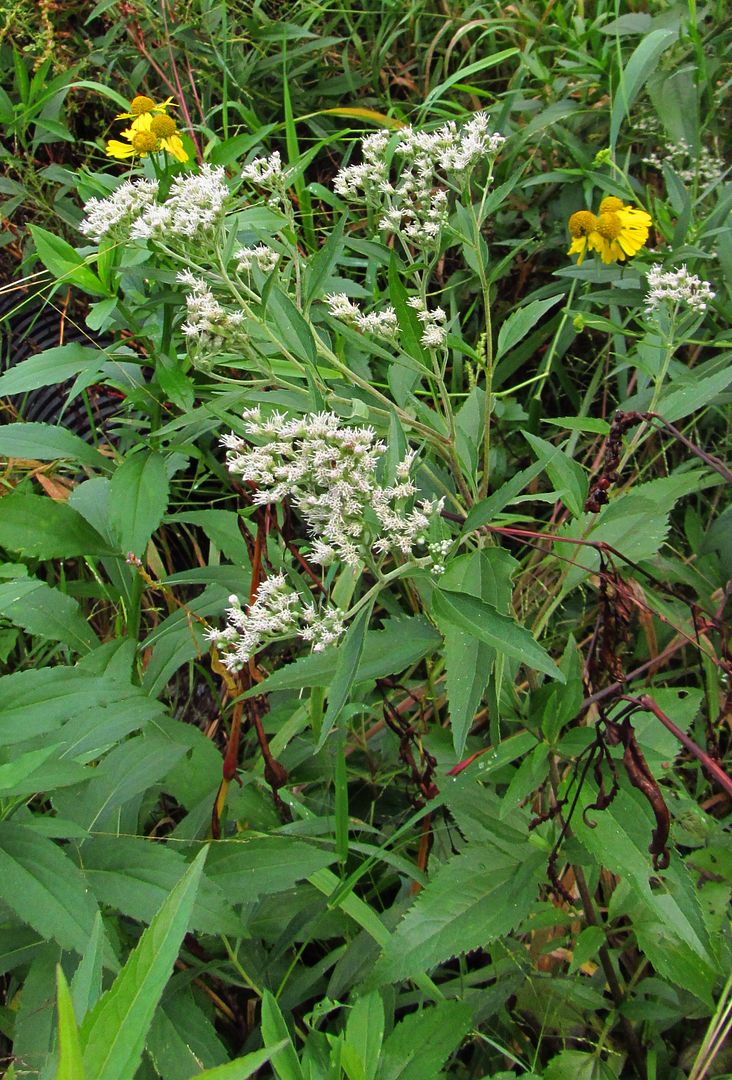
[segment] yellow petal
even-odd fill
[[[161,140],[162,147],[180,162],[188,162],[189,156],[185,150],[180,136],[175,134],[167,138]]]
[[[118,140],[108,140],[106,147],[106,154],[117,159],[124,159],[135,155],[135,151],[130,143],[123,143]]]

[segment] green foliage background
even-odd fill
[[[7,1076],[97,1080],[276,1077],[280,1080],[482,1078],[724,1077],[732,1067],[723,1041],[731,1020],[729,794],[689,747],[708,752],[722,770],[729,743],[730,508],[724,463],[729,445],[730,349],[729,17],[722,3],[365,3],[133,3],[43,7],[43,35],[34,35],[35,6],[10,6],[0,38],[3,231],[6,327],[39,302],[79,334],[14,364],[1,374],[0,625],[0,1029]],[[419,493],[447,496],[443,535],[453,543],[442,579],[397,564],[389,582],[335,568],[324,581],[344,612],[379,585],[339,646],[314,654],[293,640],[270,644],[238,680],[224,672],[203,632],[221,623],[232,593],[248,602],[260,570],[285,570],[294,589],[311,596],[307,531],[291,506],[259,510],[227,471],[219,435],[243,430],[240,412],[260,402],[299,415],[333,408],[346,424],[371,424],[388,444],[391,469],[409,444],[419,451]],[[139,245],[92,244],[78,231],[84,200],[109,195],[122,170],[103,154],[114,116],[137,91],[177,98],[191,156],[225,167],[233,195],[221,243],[273,243],[290,269],[259,281],[247,313],[255,344],[203,358],[185,347],[181,257]],[[481,107],[506,139],[487,195],[455,199],[449,240],[426,265],[390,244],[332,192],[333,176],[369,131],[464,120]],[[655,221],[650,247],[625,267],[567,260],[566,218],[610,193],[640,201]],[[651,322],[644,314],[645,273],[658,260],[709,279],[717,296],[705,314]],[[687,739],[686,746],[649,710],[631,714],[653,798],[634,786],[620,746],[607,736],[601,773],[589,765],[597,731],[618,733],[626,694],[649,696]],[[584,507],[603,465],[615,409],[658,412],[680,432],[641,423],[624,433],[621,474],[598,513]],[[322,301],[345,287],[364,306],[394,305],[402,333],[396,346],[336,323]],[[239,181],[242,165],[276,148],[289,166],[289,218]],[[406,298],[419,279],[447,312],[450,337],[436,374]],[[70,424],[27,419],[39,392],[92,417],[99,387],[119,402],[113,419],[84,438]],[[669,866],[652,860],[655,792],[670,813]],[[221,772],[242,724],[236,778]]]

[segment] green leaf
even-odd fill
[[[463,525],[463,536],[490,522],[508,505],[546,468],[547,462],[540,461],[517,473],[494,493],[474,506],[469,513]],[[561,452],[557,447],[556,454]]]
[[[182,854],[166,846],[138,837],[100,837],[85,847],[83,855],[83,872],[94,894],[99,902],[139,921],[150,923],[185,869],[185,860]],[[204,933],[237,935],[242,933],[241,920],[235,916],[219,887],[203,876],[192,912],[189,929]]]
[[[168,497],[168,479],[163,458],[159,454],[148,452],[139,452],[126,459],[111,479],[109,513],[112,530],[119,539],[121,549],[142,557],[149,539],[160,523],[167,507]]]
[[[612,108],[610,127],[610,147],[614,150],[621,125],[625,117],[630,115],[631,106],[645,83],[656,69],[662,53],[678,40],[678,31],[671,29],[658,29],[651,32],[644,38],[633,52],[621,74]]]
[[[274,1055],[273,1068],[279,1080],[305,1080],[298,1058],[283,1016],[275,997],[266,989],[262,998],[261,1028],[263,1041],[268,1048],[284,1043],[283,1048]]]
[[[546,299],[533,301],[509,315],[502,325],[498,335],[495,360],[497,361],[519,343],[527,334],[535,329],[542,316],[564,297],[564,292]]]
[[[96,530],[89,525],[85,519],[67,504],[44,497],[15,490],[3,497],[0,518],[0,546],[23,555],[39,559],[68,558],[80,555],[110,555],[113,551]]]
[[[61,966],[57,964],[57,999],[59,1056],[56,1080],[85,1080],[85,1074],[78,1029],[70,992]]]
[[[25,923],[62,947],[83,954],[93,929],[97,907],[88,892],[81,874],[59,846],[25,826],[3,821],[0,825],[0,898]]]
[[[60,384],[83,370],[90,375],[96,373],[109,357],[100,349],[87,348],[75,342],[45,350],[16,365],[0,375],[0,395],[5,396],[18,394],[43,387]]]
[[[594,858],[598,866],[606,867],[624,881],[628,897],[623,906],[627,909],[640,947],[658,973],[697,996],[709,1006],[712,1002],[712,989],[721,972],[699,902],[698,894],[684,865],[673,851],[669,868],[662,872],[655,872],[648,849],[655,823],[647,801],[638,791],[623,780],[618,794],[608,808],[600,812],[587,808],[596,800],[596,787],[588,778],[581,789],[573,822],[576,837]]]
[[[36,251],[41,262],[58,280],[76,285],[92,295],[107,296],[107,291],[96,274],[87,265],[84,257],[62,238],[32,223],[29,227],[34,240]]]
[[[537,457],[542,463],[555,489],[571,513],[576,517],[580,516],[583,512],[588,489],[588,478],[581,466],[560,449],[558,454],[558,448],[540,437],[525,431],[524,436],[530,444]]]
[[[112,818],[116,811],[134,797],[163,779],[185,752],[185,746],[177,745],[169,739],[156,735],[137,735],[115,747],[93,771],[93,777],[81,787],[70,787],[56,793],[55,804],[60,813],[91,831],[104,831],[105,827],[112,827]]]
[[[617,1080],[617,1073],[604,1061],[595,1054],[571,1050],[566,1050],[551,1059],[543,1074],[545,1080],[566,1080],[570,1077],[574,1080]]]
[[[86,652],[99,644],[98,639],[82,614],[78,602],[66,594],[34,578],[23,578],[0,585],[0,614],[29,633],[44,638],[65,643],[78,652]]]
[[[366,682],[400,672],[441,646],[441,638],[424,618],[388,619],[382,630],[367,632],[355,682]],[[245,698],[284,689],[300,689],[307,686],[328,686],[334,678],[338,660],[338,649],[332,648],[302,658],[282,668],[246,693]]]
[[[284,1040],[265,1048],[249,1053],[226,1064],[202,1071],[195,1075],[195,1080],[247,1080],[262,1066],[270,1061],[275,1054],[286,1047],[286,1041]]]
[[[317,353],[313,335],[308,324],[288,296],[275,285],[269,293],[266,309],[267,314],[272,316],[280,338],[292,354],[300,360],[315,366],[317,362]]]
[[[145,931],[113,984],[83,1021],[81,1038],[85,1071],[96,1080],[129,1080],[134,1075],[141,1058],[146,1036],[187,929],[207,852],[204,847],[170,894],[151,924]]]
[[[423,103],[422,110],[426,112],[453,86],[459,82],[463,82],[475,75],[490,68],[501,64],[506,60],[520,53],[517,48],[512,47],[489,55],[455,72],[444,81],[432,89]]]
[[[328,705],[322,724],[320,735],[315,749],[319,751],[339,718],[347,702],[356,677],[360,661],[364,650],[365,636],[373,609],[373,601],[359,612],[349,628],[344,641],[339,645],[336,667],[328,695]]]
[[[96,1003],[101,995],[102,987],[103,962],[105,947],[105,936],[101,913],[99,911],[95,918],[94,927],[86,950],[74,974],[71,986],[72,998],[76,1015],[82,1018]],[[117,963],[113,970],[117,971],[119,967]]]
[[[493,607],[476,598],[465,593],[435,589],[432,598],[433,611],[437,620],[443,620],[490,646],[497,652],[562,681],[564,677],[560,670],[543,648],[538,644],[529,631],[507,616],[501,614]]]
[[[537,883],[542,873],[545,855],[527,844],[515,845],[511,854],[501,851],[492,841],[471,843],[465,851],[442,865],[394,930],[367,981],[370,985],[401,981],[456,956],[486,945],[509,932],[525,918],[534,903]]]
[[[451,1054],[458,1049],[463,1039],[472,1026],[472,1009],[466,1002],[445,1001],[411,1014],[399,1022],[384,1043],[383,1053],[377,1080],[431,1080],[441,1075],[441,1069]]]
[[[385,1024],[384,1006],[379,992],[375,990],[357,998],[348,1015],[345,1034],[346,1044],[343,1050],[350,1049],[360,1066],[363,1080],[375,1080],[381,1056]],[[349,1080],[355,1080],[354,1076],[349,1076]]]
[[[248,837],[243,833],[241,838],[220,841],[212,848],[207,872],[209,879],[219,886],[232,903],[251,902],[261,897],[290,889],[295,883],[328,866],[335,861],[335,854],[295,838],[286,836]]]
[[[87,752],[99,757],[99,751],[111,742],[142,726],[162,711],[162,705],[148,698],[139,688],[114,678],[91,676],[76,668],[55,667],[21,672],[0,678],[0,743],[6,747],[58,732],[64,724],[63,733],[54,736],[54,742],[63,741],[64,754],[70,758]]]
[[[656,411],[670,422],[675,423],[707,405],[726,389],[732,381],[732,366],[705,378],[700,378],[681,386],[673,384],[660,399]]]
[[[197,1077],[202,1066],[219,1067],[229,1060],[229,1054],[217,1034],[213,1023],[202,1007],[197,1004],[191,987],[178,984],[174,990],[171,986],[156,1011],[146,1039],[146,1051],[159,1075],[166,1080],[186,1080],[193,1076]]]
[[[495,650],[448,621],[439,624],[446,642],[444,655],[447,675],[448,702],[455,752],[458,758],[462,757],[467,736],[493,669]],[[519,564],[504,549],[490,548],[457,558],[450,563],[440,582],[443,588],[459,590],[492,605],[500,611],[509,612],[511,599],[511,578]]]
[[[11,458],[44,461],[67,459],[79,462],[109,472],[111,462],[76,435],[63,428],[40,423],[31,423],[17,422],[0,427],[0,456]]]
[[[305,303],[309,306],[314,300],[319,299],[339,258],[342,254],[344,228],[346,223],[345,214],[334,226],[327,240],[308,261],[303,278]]]

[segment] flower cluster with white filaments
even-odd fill
[[[341,168],[334,181],[334,191],[348,202],[365,204],[377,214],[380,230],[397,235],[404,243],[426,250],[438,248],[442,233],[448,222],[450,190],[461,192],[467,189],[476,168],[486,163],[490,166],[505,140],[503,136],[490,132],[488,115],[478,111],[461,127],[452,120],[431,133],[407,127],[393,134],[383,130],[368,136],[361,143],[361,162]]]
[[[216,647],[225,666],[232,672],[240,671],[251,658],[266,645],[275,641],[297,636],[310,643],[314,652],[320,652],[336,641],[345,631],[343,613],[331,606],[318,607],[311,603],[303,603],[299,593],[288,585],[285,573],[278,573],[265,580],[259,585],[253,601],[245,611],[237,595],[229,596],[229,606],[226,610],[227,622],[223,629],[209,628],[205,635]]]
[[[289,498],[303,517],[312,538],[310,559],[325,567],[337,560],[355,568],[375,557],[398,553],[404,559],[426,558],[431,527],[442,508],[443,500],[414,500],[417,488],[409,475],[417,453],[410,450],[396,467],[393,483],[383,483],[378,479],[379,467],[388,448],[371,427],[343,426],[335,413],[323,412],[290,419],[276,411],[265,419],[257,407],[244,413],[246,434],[260,444],[254,445],[233,433],[223,437],[229,471],[254,487],[253,502],[259,506]]]
[[[675,308],[685,306],[695,313],[703,313],[716,294],[712,289],[711,283],[690,272],[684,264],[680,268],[666,271],[659,265],[653,265],[648,272],[647,279],[649,290],[645,297],[646,313],[652,315],[665,305],[671,305]]]

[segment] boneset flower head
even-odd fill
[[[688,271],[685,265],[665,272],[660,265],[654,265],[648,272],[647,279],[649,290],[645,297],[646,313],[651,314],[667,303],[672,305],[685,304],[694,312],[704,312],[708,304],[716,295],[709,282]]]
[[[383,485],[377,478],[378,466],[387,449],[371,427],[344,427],[335,414],[324,412],[290,420],[277,412],[264,419],[257,408],[244,413],[247,434],[264,442],[261,446],[248,447],[244,440],[232,434],[223,437],[229,470],[255,486],[254,502],[261,505],[290,498],[305,520],[313,539],[310,559],[325,566],[336,559],[356,568],[372,551],[378,555],[396,551],[407,557],[415,556],[414,548],[423,545],[432,520],[441,508],[441,501],[421,501],[408,510],[416,489],[408,474],[415,455],[410,451],[397,468],[395,484]]]
[[[342,613],[333,607],[318,608],[315,604],[303,604],[299,594],[290,587],[283,573],[277,573],[260,584],[252,604],[245,611],[237,595],[230,596],[227,612],[227,624],[223,630],[211,628],[204,635],[216,646],[227,669],[234,672],[241,670],[250,659],[267,644],[280,639],[297,636],[311,644],[314,652],[322,651],[337,640],[345,631]]]
[[[462,128],[451,121],[433,132],[417,131],[408,126],[393,134],[383,131],[368,136],[361,141],[362,162],[342,168],[334,179],[334,191],[350,202],[366,204],[379,212],[379,229],[396,234],[415,246],[427,249],[436,247],[448,219],[448,194],[446,188],[462,189],[469,184],[472,172],[479,165],[493,159],[506,139],[489,131],[487,114],[476,113]]]
[[[124,181],[109,197],[102,199],[92,198],[84,205],[85,217],[79,226],[80,231],[98,243],[105,236],[113,232],[117,232],[126,235],[130,225],[140,214],[155,205],[159,186],[157,181],[140,178],[132,181]]]

